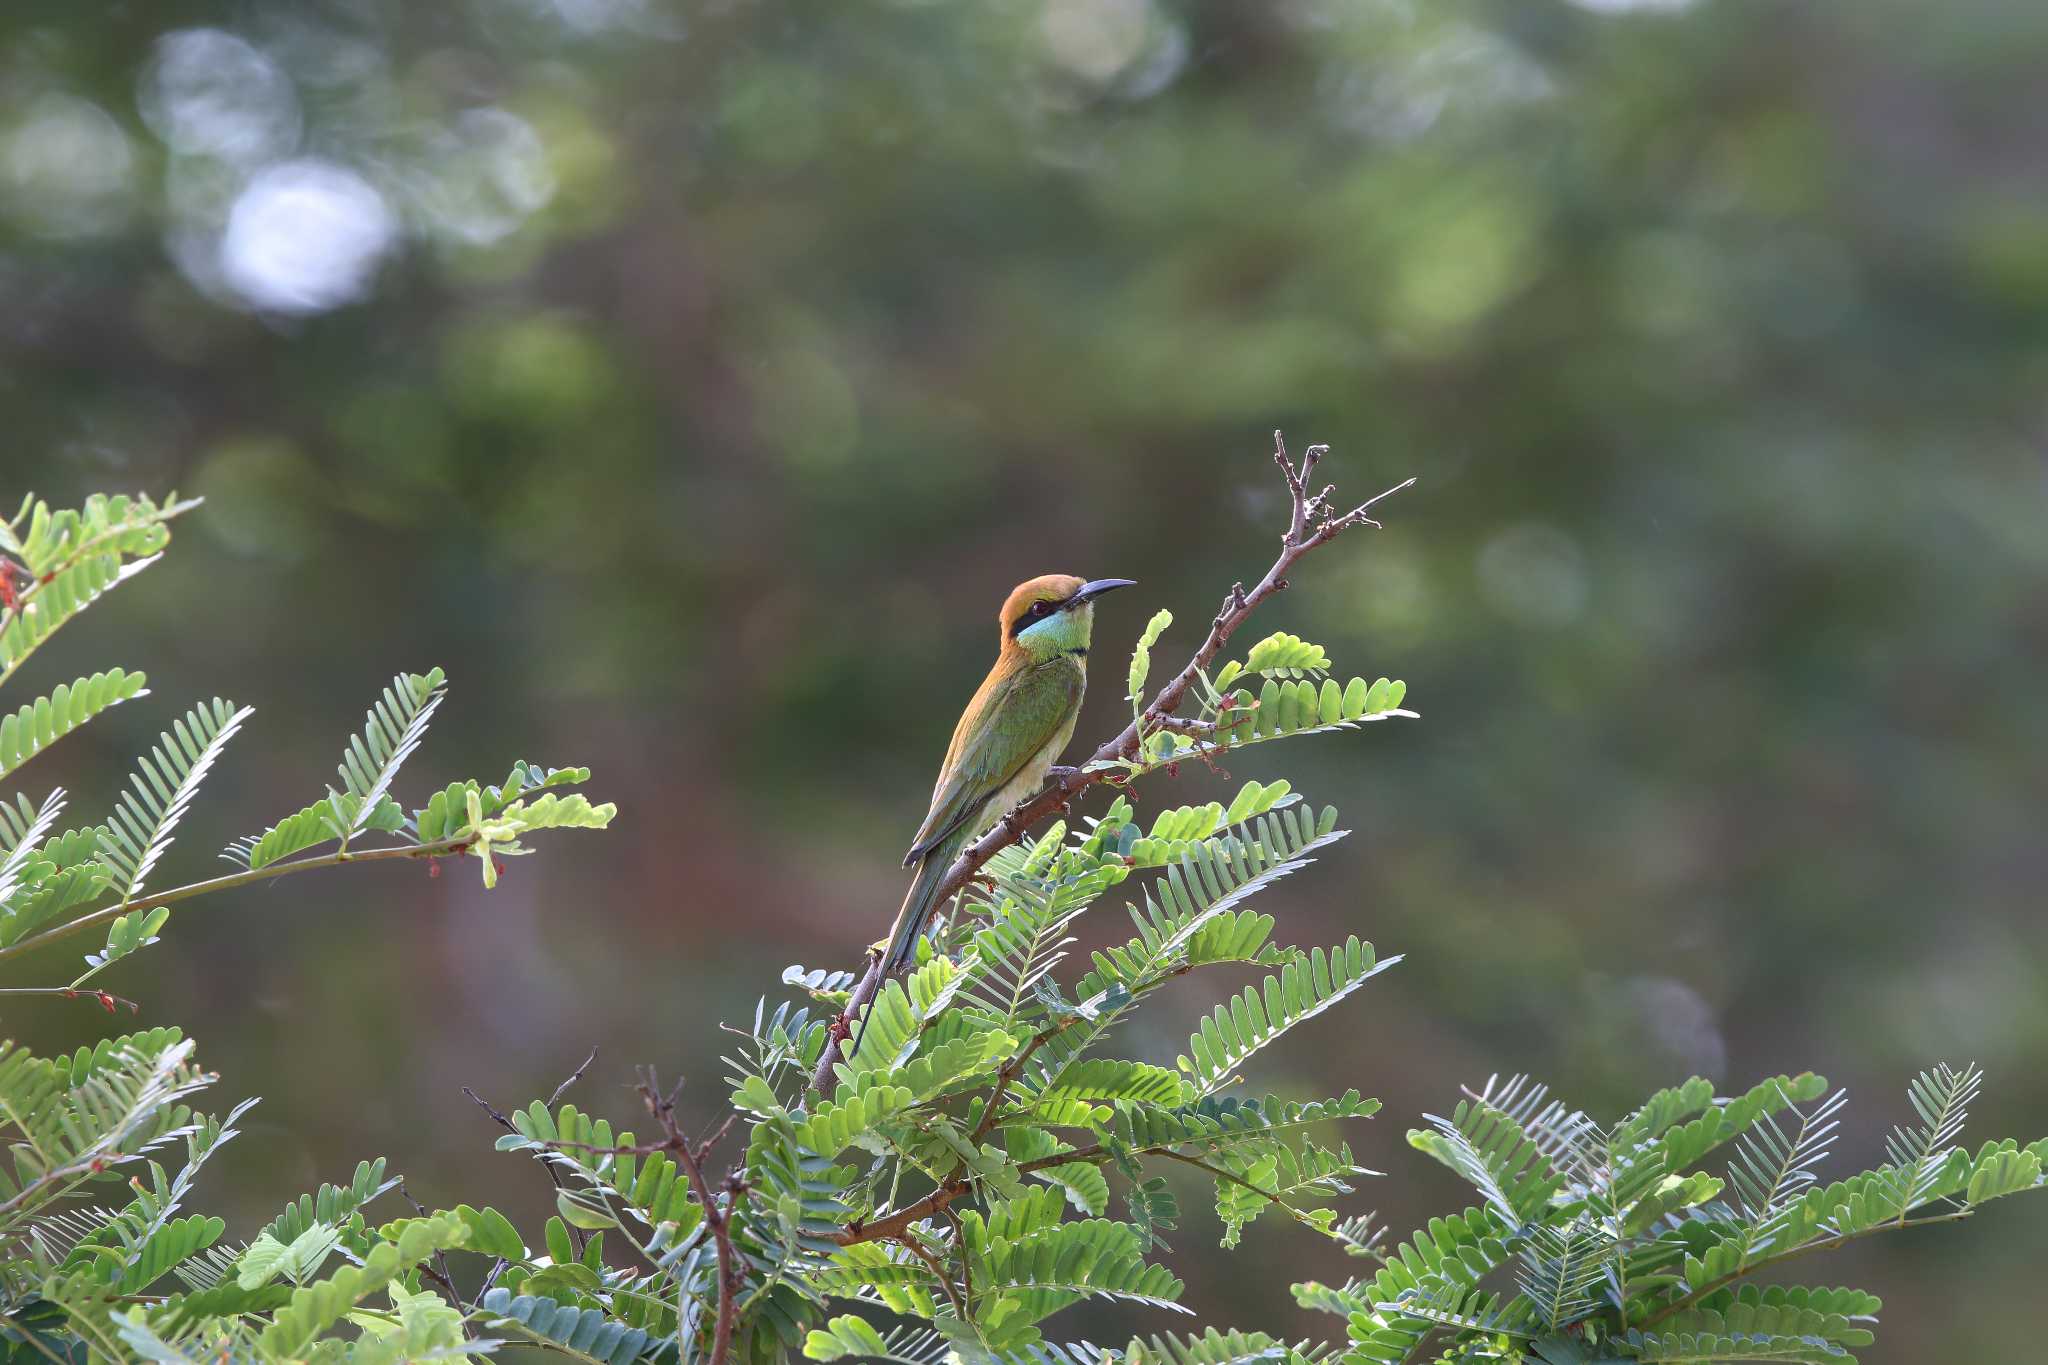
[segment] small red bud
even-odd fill
[[[496,875],[502,877],[505,872],[505,866],[502,860],[493,858],[493,862]]]
[[[438,860],[430,859],[428,873],[430,879],[438,879],[441,874],[441,869]]]
[[[116,1012],[115,998],[109,993],[101,990],[97,995],[98,1000],[102,1007],[110,1014]]]
[[[103,1159],[99,1158],[94,1158],[90,1165],[90,1172],[96,1174],[104,1172],[105,1168],[105,1163]]]

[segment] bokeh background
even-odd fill
[[[204,494],[168,559],[34,660],[32,687],[115,664],[149,671],[155,695],[105,717],[33,774],[104,805],[136,749],[192,698],[222,694],[258,707],[161,875],[210,876],[210,851],[316,796],[365,704],[394,670],[446,665],[455,694],[403,783],[407,797],[520,758],[589,765],[623,812],[611,835],[552,838],[487,897],[469,868],[319,874],[180,912],[163,944],[106,982],[196,1034],[229,1093],[266,1097],[206,1187],[249,1227],[294,1191],[384,1153],[423,1199],[543,1210],[546,1187],[460,1092],[523,1103],[602,1047],[579,1098],[623,1116],[634,1062],[690,1075],[704,1113],[717,1102],[721,1021],[746,1018],[786,964],[843,965],[886,924],[952,717],[986,665],[1003,590],[1048,569],[1141,579],[1100,614],[1106,663],[1159,605],[1184,648],[1229,581],[1263,568],[1279,521],[1269,432],[1334,446],[1327,472],[1358,497],[1418,474],[1373,532],[1326,550],[1258,623],[1326,641],[1347,671],[1403,677],[1422,720],[1243,756],[1234,777],[1287,775],[1358,833],[1264,902],[1302,942],[1360,932],[1408,961],[1257,1070],[1262,1086],[1363,1088],[1388,1108],[1352,1139],[1379,1179],[1356,1200],[1402,1227],[1464,1195],[1402,1144],[1405,1127],[1492,1072],[1534,1072],[1602,1115],[1697,1070],[1733,1086],[1810,1066],[1853,1088],[1848,1159],[1869,1159],[1923,1064],[1975,1060],[1992,1074],[1975,1136],[2048,1131],[2048,705],[2048,121],[2048,9],[2032,0],[1746,4],[1728,0],[467,1],[11,2],[0,23],[0,492]],[[1876,1361],[2038,1359],[2048,1219],[2018,1203],[1964,1227],[1868,1244],[1811,1268],[1888,1300]],[[1285,1284],[1353,1267],[1277,1223],[1226,1257],[1197,1207],[1175,1241],[1191,1304],[1218,1323],[1341,1332],[1292,1308]],[[110,1022],[81,1008],[10,1006],[7,1028],[44,1045],[88,1040]],[[1189,992],[1132,1040],[1170,1059],[1201,997]],[[1097,1312],[1068,1326],[1104,1339],[1160,1320]],[[1117,686],[1098,684],[1079,734],[1117,724]],[[1222,784],[1193,775],[1149,803],[1205,799]],[[76,963],[53,953],[24,976],[63,980]]]

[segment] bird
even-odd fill
[[[914,962],[917,943],[937,906],[939,886],[960,851],[992,826],[1014,804],[1037,791],[1072,736],[1084,692],[1095,599],[1135,581],[1121,578],[1088,579],[1053,573],[1030,579],[1010,591],[999,613],[1000,647],[996,662],[959,719],[935,785],[929,811],[902,864],[918,870],[892,928],[883,965],[885,977]]]

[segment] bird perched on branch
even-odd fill
[[[1083,697],[1095,598],[1134,581],[1112,578],[1087,581],[1068,575],[1046,575],[1022,583],[1008,595],[999,615],[1001,638],[998,658],[958,722],[934,790],[931,807],[903,863],[919,869],[893,927],[883,968],[889,974],[914,961],[916,945],[937,905],[939,888],[960,851],[996,823],[1008,809],[1040,788],[1052,764],[1069,742]]]

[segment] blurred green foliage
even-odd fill
[[[1314,566],[1271,619],[1427,696],[1426,719],[1363,751],[1325,744],[1293,778],[1342,800],[1360,822],[1337,875],[1288,890],[1304,939],[1357,929],[1410,960],[1363,1012],[1326,1026],[1327,1084],[1365,1084],[1403,1115],[1440,1099],[1433,1076],[1533,1070],[1604,1111],[1696,1070],[1732,1079],[1813,1065],[1875,1097],[1935,1057],[1977,1060],[2009,1083],[1980,1108],[1989,1131],[2037,1131],[2048,1104],[2041,811],[2046,797],[2048,192],[2036,98],[2048,9],[2014,0],[1832,4],[1085,0],[675,4],[660,0],[93,6],[16,0],[0,23],[0,469],[60,502],[106,485],[208,496],[180,555],[129,589],[160,637],[107,660],[94,616],[24,671],[41,691],[91,665],[146,666],[163,696],[233,695],[303,721],[223,765],[212,791],[245,807],[222,840],[285,807],[395,659],[442,659],[472,705],[439,730],[449,774],[496,765],[505,732],[590,758],[633,814],[603,847],[514,866],[489,903],[462,879],[245,892],[161,948],[144,1007],[207,1038],[209,1063],[270,1100],[245,1125],[278,1173],[251,1213],[428,1116],[441,1148],[402,1156],[416,1187],[467,1172],[481,1120],[457,1089],[543,1094],[581,1055],[536,1056],[536,1040],[590,1037],[615,1061],[711,1074],[702,1021],[751,1011],[751,985],[790,959],[852,958],[901,895],[895,864],[1009,583],[1046,570],[1125,575],[1188,623],[1268,551],[1267,431],[1333,443],[1350,489],[1420,475],[1375,535]],[[1995,1360],[2029,1339],[2015,1303],[2045,1234],[2008,1218],[1843,1259],[1889,1306],[1879,1361],[1927,1358],[1935,1304],[1971,1325],[1945,1348]],[[1315,1273],[1251,1229],[1243,1257],[1187,1255],[1188,1299],[1228,1323]],[[65,786],[109,797],[153,717],[124,706],[67,745]],[[1450,1187],[1367,1135],[1391,1222],[1444,1203]],[[77,1042],[91,1020],[11,1008],[9,1023],[37,1042]],[[1078,736],[1106,733],[1121,704],[1100,678]],[[599,861],[615,891],[601,906],[561,894]],[[813,846],[778,847],[769,810],[809,820]],[[370,1089],[391,1107],[337,1113],[331,1095]],[[288,1065],[308,1046],[334,1057],[329,1082]]]

